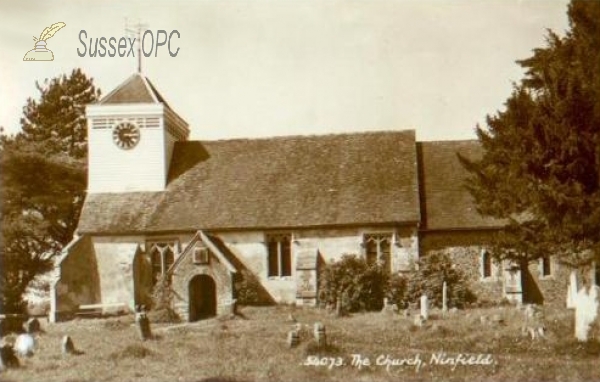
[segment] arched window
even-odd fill
[[[482,257],[481,261],[482,267],[482,276],[483,278],[487,278],[492,277],[492,257],[490,253],[486,250],[482,251]]]

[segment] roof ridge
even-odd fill
[[[313,134],[303,134],[281,135],[262,137],[247,137],[229,138],[209,140],[191,140],[179,142],[177,143],[194,142],[209,143],[243,141],[266,141],[292,139],[303,139],[348,136],[355,136],[391,134],[415,134],[415,129],[408,129],[406,130],[381,130],[369,131],[347,132],[335,133]]]

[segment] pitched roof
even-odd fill
[[[461,229],[492,228],[504,226],[504,221],[480,215],[477,211],[474,200],[465,187],[465,181],[468,175],[467,171],[458,160],[457,153],[469,159],[477,159],[484,153],[478,141],[472,140],[462,141],[443,141],[421,142],[417,143],[417,152],[419,157],[421,212],[423,217],[422,228],[428,230]]]
[[[135,73],[128,78],[120,85],[100,100],[99,104],[113,104],[136,103],[163,103],[166,107],[170,108],[165,100],[150,81],[149,79],[139,73]]]
[[[82,211],[78,229],[79,233],[107,233],[181,231],[204,229],[252,229],[418,222],[419,217],[415,131],[397,132],[379,132],[309,136],[278,137],[266,139],[241,139],[203,142],[193,141],[176,143],[166,191],[113,194],[89,194]]]

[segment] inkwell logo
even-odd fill
[[[52,37],[55,33],[66,25],[64,22],[57,22],[48,27],[44,29],[39,38],[34,36],[35,45],[33,49],[27,52],[22,61],[53,61],[54,59],[53,52],[46,48],[46,40]]]

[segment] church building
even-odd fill
[[[381,262],[390,273],[414,271],[417,259],[435,251],[446,252],[467,275],[471,288],[481,300],[498,301],[504,299],[519,301],[526,299],[523,279],[530,277],[542,298],[564,301],[566,278],[556,276],[565,271],[548,256],[524,275],[512,265],[494,262],[487,248],[492,234],[503,226],[503,222],[479,215],[464,183],[466,173],[457,159],[457,152],[474,159],[482,153],[477,141],[416,142],[414,130],[203,141],[189,141],[190,128],[147,78],[137,72],[99,102],[86,107],[89,153],[87,194],[75,236],[60,257],[51,291],[51,320],[70,318],[83,307],[94,306],[107,313],[118,309],[132,312],[137,305],[149,305],[154,285],[165,277],[169,281],[175,296],[174,308],[183,319],[191,321],[231,311],[236,298],[234,284],[245,273],[256,277],[265,295],[274,303],[314,306],[318,304],[319,268],[348,254],[363,256],[370,262]]]

